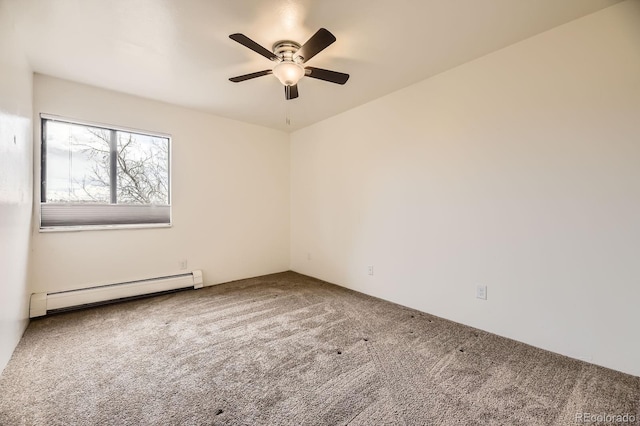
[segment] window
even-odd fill
[[[170,137],[166,135],[150,134],[132,130],[69,120],[53,116],[41,115],[42,120],[41,183],[41,229],[87,227],[98,227],[120,225],[170,225]]]

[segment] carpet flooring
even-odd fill
[[[458,425],[575,425],[577,413],[591,413],[588,420],[597,420],[597,415],[635,416],[636,425],[640,416],[640,379],[558,355],[291,272],[287,272],[209,287],[46,317],[32,321],[0,379],[0,425]],[[586,424],[617,424],[612,417]]]

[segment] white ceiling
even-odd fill
[[[619,0],[200,0],[0,0],[7,3],[34,71],[66,79],[206,111],[218,115],[287,131],[301,128],[496,50],[613,4]],[[349,73],[351,77],[345,86],[304,77],[299,84],[300,98],[285,102],[283,88],[273,75],[235,84],[228,81],[229,77],[271,68],[272,62],[228,38],[229,34],[241,32],[270,50],[275,41],[289,39],[303,43],[320,27],[328,28],[338,39],[335,43],[309,61],[307,65]]]

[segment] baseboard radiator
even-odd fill
[[[189,288],[199,289],[203,287],[203,279],[201,270],[196,270],[191,272],[178,275],[160,277],[135,281],[104,285],[82,289],[47,293],[36,293],[31,295],[30,304],[30,318],[38,317],[53,313],[129,299],[159,293]]]

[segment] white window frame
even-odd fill
[[[68,118],[50,114],[40,113],[40,151],[38,191],[40,195],[38,212],[39,216],[39,232],[62,232],[92,230],[154,228],[165,228],[172,227],[172,145],[172,137],[168,134],[103,123]],[[80,203],[47,203],[45,190],[46,180],[46,135],[44,130],[46,121],[53,121],[138,134],[167,139],[169,144],[168,151],[168,185],[169,189],[168,204],[160,206],[133,204],[90,204],[84,205]],[[51,214],[72,215],[79,212],[86,221],[92,218],[105,222],[110,219],[119,217],[129,222],[125,223],[88,224],[84,223],[57,225],[43,224],[43,207]],[[137,218],[140,222],[129,223]]]

